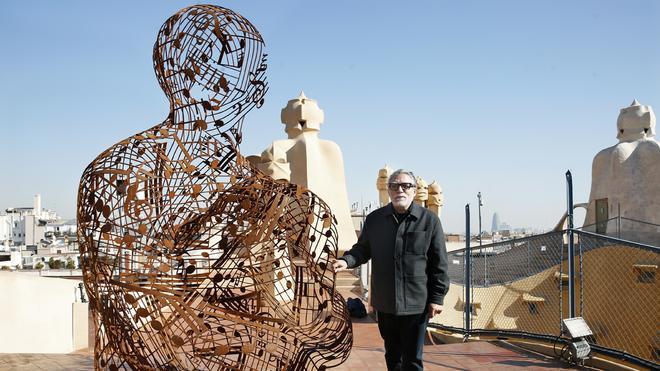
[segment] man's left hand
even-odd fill
[[[443,310],[443,306],[439,304],[431,303],[429,303],[428,308],[428,313],[429,319],[433,318],[435,315],[440,314]]]

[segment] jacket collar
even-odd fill
[[[409,214],[416,219],[420,218],[422,214],[422,206],[418,205],[417,203],[413,202],[409,208]],[[391,202],[387,205],[387,211],[386,215],[394,215],[396,212]]]

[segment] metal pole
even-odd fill
[[[620,238],[621,238],[620,229],[621,229],[621,225],[620,218],[621,218],[620,213],[620,203],[618,203],[617,218],[617,237]]]
[[[479,224],[479,245],[482,246],[482,230],[481,211],[481,206],[483,206],[481,198],[481,192],[478,192],[478,196],[477,194],[479,204],[478,202],[479,210],[478,208]]]
[[[482,227],[481,212],[481,208],[483,205],[482,201],[481,192],[478,192],[477,198],[478,196],[479,216],[479,244],[480,248],[481,248],[482,244]],[[484,281],[483,279],[484,286],[488,286],[487,269],[487,254],[484,250],[480,249],[481,254],[483,254],[484,258]]]
[[[527,275],[530,276],[531,276],[531,269],[530,250],[530,241],[529,241],[524,245],[526,245],[527,255]]]
[[[470,298],[471,280],[471,263],[470,240],[470,211],[469,204],[466,204],[465,209],[466,227],[465,238],[466,242],[465,255],[465,262],[464,266],[465,270],[465,306],[464,310],[465,318],[465,327],[466,333],[464,338],[464,342],[469,336],[470,331],[471,315],[471,302]]]
[[[573,196],[572,175],[570,170],[566,172],[567,190],[567,218],[568,224],[567,228],[568,242],[568,262],[567,260],[569,275],[568,290],[569,318],[575,317],[575,297],[574,293],[575,289],[574,249],[573,218]]]
[[[80,296],[82,304],[83,303],[87,303],[87,300],[84,294],[84,290],[83,283],[79,283],[78,288],[79,286],[80,292]]]

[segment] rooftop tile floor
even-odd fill
[[[425,370],[554,370],[569,369],[566,365],[557,360],[530,353],[517,351],[512,347],[504,347],[486,341],[451,344],[425,345],[424,354]],[[362,371],[381,370],[386,370],[383,344],[378,331],[377,324],[370,319],[355,321],[353,322],[354,342],[351,354],[345,363],[333,370],[339,371],[358,370]]]
[[[553,359],[519,351],[514,348],[499,346],[493,343],[485,342],[470,342],[454,344],[430,345],[425,346],[424,356],[425,370],[557,370],[569,368],[562,363]],[[368,317],[366,319],[354,321],[354,345],[348,360],[334,370],[340,371],[357,370],[361,371],[380,370],[385,370],[384,350],[380,336],[375,322]],[[90,349],[70,354],[0,354],[0,370],[15,370],[19,371],[36,370],[93,370],[92,354]]]

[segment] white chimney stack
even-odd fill
[[[34,197],[34,202],[33,207],[34,211],[34,215],[38,217],[41,215],[41,198],[40,194],[36,194]]]

